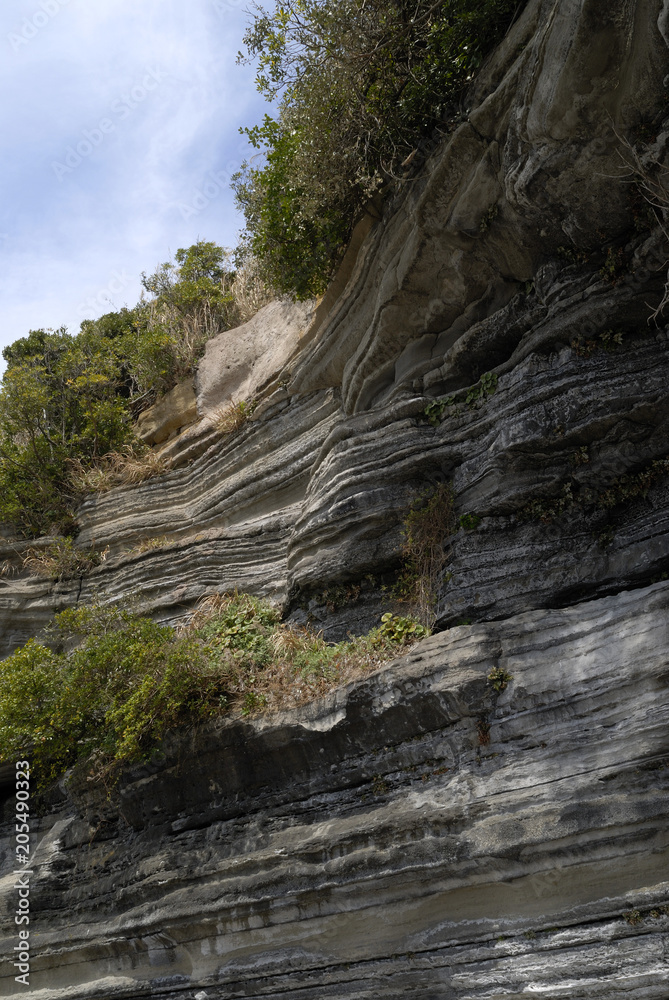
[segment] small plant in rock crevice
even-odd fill
[[[591,253],[572,247],[558,246],[556,252],[557,256],[562,260],[569,264],[586,264],[590,262],[591,258]]]
[[[573,338],[570,345],[575,354],[579,357],[586,359],[590,358],[595,351],[599,349],[610,352],[614,351],[623,344],[624,332],[607,329],[599,334],[596,338],[585,338],[581,337]]]
[[[476,385],[470,389],[465,399],[466,405],[472,408],[484,400],[489,396],[494,394],[497,388],[498,380],[497,374],[493,372],[485,372],[480,378]]]
[[[489,672],[487,679],[492,688],[498,693],[503,692],[514,677],[501,667],[495,667]]]
[[[592,487],[579,488],[575,481],[570,481],[564,484],[558,497],[552,499],[544,498],[531,500],[517,515],[523,520],[538,520],[544,523],[548,523],[561,516],[573,506],[592,507],[601,511],[609,511],[619,506],[640,498],[645,498],[653,485],[669,475],[669,458],[655,459],[637,472],[625,474],[618,477],[606,487],[598,490]]]
[[[499,213],[499,205],[495,203],[490,206],[481,219],[479,226],[479,232],[482,234],[486,233],[490,228],[493,222],[497,217]]]
[[[477,737],[479,746],[485,746],[489,745],[491,741],[490,732],[491,728],[490,724],[485,717],[481,716],[477,721]]]
[[[570,459],[572,465],[576,467],[590,463],[590,458],[587,444],[583,445],[573,453]]]
[[[404,566],[393,592],[397,599],[407,601],[415,606],[417,618],[426,628],[431,628],[434,620],[434,609],[441,573],[449,557],[448,539],[455,531],[454,496],[452,488],[446,484],[440,484],[437,488],[424,491],[411,504],[404,523],[404,541],[402,547]]]
[[[629,265],[623,248],[608,247],[605,263],[599,271],[599,275],[602,279],[607,281],[612,285],[616,285],[624,275],[628,269]]]
[[[47,577],[51,579],[60,580],[78,577],[83,575],[102,563],[106,558],[108,550],[99,551],[93,548],[86,550],[76,548],[72,538],[67,537],[56,540],[44,548],[30,547],[22,559],[23,568],[36,575]]]
[[[132,548],[128,550],[128,555],[140,555],[146,552],[163,549],[170,544],[170,540],[168,536],[164,535],[162,536],[157,536],[144,538],[137,542]]]
[[[243,426],[253,414],[257,404],[254,400],[241,400],[236,402],[230,401],[228,404],[218,408],[214,414],[214,424],[217,430],[222,434],[229,434]]]
[[[443,419],[447,409],[455,404],[455,396],[450,396],[440,400],[435,400],[427,404],[422,414],[433,427],[439,426]]]
[[[429,635],[429,629],[411,617],[395,615],[389,612],[382,615],[381,623],[378,629],[380,636],[392,643],[404,644],[409,641],[416,641]]]

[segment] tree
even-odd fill
[[[236,323],[236,309],[231,289],[235,274],[229,263],[230,253],[213,242],[199,241],[187,249],[177,249],[174,262],[162,263],[152,275],[142,274],[142,286],[150,297],[137,307],[137,331],[134,344],[126,339],[126,351],[137,390],[141,393],[164,392],[192,372],[208,340]]]
[[[72,476],[73,465],[84,473],[107,454],[130,448],[138,451],[143,447],[135,436],[131,419],[180,379],[192,373],[208,338],[234,324],[235,307],[230,289],[235,274],[228,265],[229,253],[214,243],[201,241],[186,249],[178,249],[174,263],[163,263],[152,276],[141,276],[148,296],[132,309],[125,308],[82,323],[79,335],[70,335],[65,328],[33,331],[3,350],[7,366],[0,392],[0,520],[12,523],[26,536],[55,533],[70,534],[75,531],[75,514],[82,495]]]
[[[240,260],[246,252],[257,257],[264,277],[280,291],[302,299],[323,291],[340,259],[349,234],[365,202],[386,185],[396,182],[406,159],[425,136],[444,128],[444,120],[453,114],[484,56],[499,41],[523,3],[515,0],[305,0],[279,0],[272,14],[257,5],[252,24],[245,35],[246,61],[257,60],[257,88],[269,101],[281,97],[277,117],[245,131],[254,146],[265,153],[265,164],[256,168],[246,163],[232,181],[238,202],[246,217],[246,229],[240,248]]]

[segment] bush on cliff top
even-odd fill
[[[0,663],[0,761],[29,758],[41,786],[80,761],[103,778],[122,765],[147,758],[169,728],[186,722],[190,724],[232,708],[247,713],[263,708],[279,708],[298,704],[396,655],[408,644],[427,634],[427,630],[410,619],[385,614],[381,624],[366,636],[328,646],[318,634],[281,625],[277,611],[265,601],[237,593],[217,596],[204,602],[188,626],[179,632],[117,607],[80,607],[57,614],[46,645],[34,639]]]
[[[93,477],[89,476],[110,453],[134,462],[145,450],[133,432],[132,418],[180,379],[192,373],[208,338],[235,324],[241,316],[235,293],[239,278],[229,267],[229,253],[213,243],[200,241],[189,248],[176,251],[175,262],[164,263],[150,276],[142,276],[146,295],[133,309],[125,308],[82,323],[79,335],[70,335],[66,329],[32,331],[2,351],[7,364],[0,395],[0,521],[10,523],[28,537],[57,533],[66,535],[74,530],[74,513]]]
[[[262,125],[244,130],[255,147],[265,153],[264,166],[245,164],[233,180],[239,204],[246,216],[246,229],[238,253],[253,253],[266,280],[280,291],[304,299],[323,292],[340,258],[356,218],[364,204],[387,183],[396,180],[413,150],[452,116],[483,58],[499,42],[523,4],[523,0],[363,0],[278,0],[272,13],[257,5],[244,40],[249,61],[257,60],[257,89],[270,101],[281,95],[277,118],[266,117]]]

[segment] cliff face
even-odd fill
[[[660,0],[532,0],[475,83],[469,114],[452,134],[416,155],[425,159],[346,263],[346,286],[328,308],[269,306],[240,335],[234,372],[223,374],[224,349],[212,344],[197,390],[201,421],[168,444],[173,470],[156,480],[93,498],[82,507],[79,546],[108,549],[106,560],[86,577],[54,584],[23,575],[0,579],[4,653],[37,632],[55,610],[81,600],[135,598],[140,608],[169,620],[185,614],[202,595],[236,587],[279,600],[294,620],[316,620],[332,638],[374,624],[385,607],[380,581],[398,567],[405,506],[426,485],[452,481],[458,515],[476,515],[454,534],[438,598],[438,633],[402,661],[312,707],[263,721],[229,723],[167,745],[162,765],[126,776],[119,804],[105,805],[91,789],[65,791],[42,822],[36,902],[35,996],[231,996],[358,997],[659,997],[666,997],[666,866],[666,577],[669,548],[669,344],[661,322],[647,322],[662,297],[669,253],[665,233],[631,184],[629,136],[647,169],[666,158],[669,6]],[[250,420],[225,438],[214,427],[212,409],[223,394],[240,399],[250,388],[261,400]],[[364,582],[357,602],[333,612],[320,595],[332,585]],[[496,664],[515,678],[497,699],[484,679]],[[162,546],[138,553],[137,541],[161,538]],[[6,544],[1,558],[13,560],[19,543]]]
[[[226,722],[166,745],[163,762],[125,776],[116,805],[84,786],[52,797],[52,814],[42,821],[32,884],[34,943],[30,996],[56,998],[212,997],[449,997],[666,997],[669,887],[665,880],[669,860],[666,667],[668,583],[560,610],[536,612],[431,636],[401,661],[319,702],[273,719]],[[493,665],[513,675],[506,690],[497,696],[485,679]],[[26,992],[7,978],[1,995]],[[14,877],[2,880],[8,896]]]

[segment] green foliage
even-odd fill
[[[519,516],[527,520],[537,520],[547,523],[562,515],[573,506],[593,507],[602,511],[609,511],[621,505],[646,496],[653,485],[669,474],[669,458],[655,460],[635,472],[619,476],[603,489],[587,487],[575,492],[575,483],[571,481],[564,484],[559,495],[555,499],[539,498],[532,500],[524,507]]]
[[[257,668],[264,665],[271,656],[271,636],[280,619],[278,612],[268,604],[248,595],[238,595],[236,600],[225,603],[219,607],[218,613],[201,627],[198,634],[206,643],[210,657],[219,664],[226,660],[228,652],[240,663],[250,663]]]
[[[243,714],[253,713],[290,695],[316,694],[358,670],[371,668],[427,634],[427,629],[411,618],[384,614],[380,626],[365,636],[330,645],[318,634],[281,625],[279,613],[265,601],[238,592],[208,599],[181,633],[125,610],[97,605],[70,609],[57,615],[43,642],[33,640],[0,663],[0,761],[30,756],[41,786],[78,762],[94,768],[101,777],[117,772],[122,765],[149,757],[168,728],[200,720],[236,705]]]
[[[498,378],[497,374],[493,372],[486,372],[480,378],[478,382],[468,393],[465,401],[468,406],[473,407],[478,403],[485,400],[487,396],[494,394],[497,388]]]
[[[73,336],[64,329],[32,331],[2,351],[7,364],[0,394],[0,521],[14,525],[27,537],[49,534],[68,535],[74,531],[74,514],[94,470],[105,465],[104,456],[114,455],[130,461],[140,459],[145,449],[134,435],[132,418],[179,379],[193,372],[207,339],[236,322],[236,308],[232,291],[235,275],[228,265],[228,253],[214,243],[200,241],[189,248],[176,250],[175,262],[162,264],[152,276],[142,275],[146,297],[132,309],[125,308],[82,323],[79,335]]]
[[[450,396],[440,400],[435,400],[427,405],[423,411],[423,415],[432,426],[437,427],[441,423],[446,409],[455,404],[455,396]]]
[[[616,248],[608,246],[605,262],[599,272],[599,276],[613,285],[617,284],[620,279],[627,271],[629,264],[624,251],[622,247]]]
[[[429,635],[429,629],[411,617],[393,615],[392,613],[385,613],[382,617],[378,632],[381,637],[392,643],[404,643],[421,639]]]
[[[603,331],[595,338],[588,338],[578,337],[571,340],[571,348],[577,356],[584,358],[588,358],[598,349],[602,349],[610,352],[615,350],[622,345],[624,336],[623,332],[609,329]]]
[[[338,261],[350,230],[349,220],[324,204],[313,206],[313,193],[293,176],[299,172],[296,162],[301,144],[297,129],[280,135],[276,123],[266,117],[264,126],[249,131],[249,136],[257,148],[262,142],[269,147],[264,168],[254,168],[247,164],[232,178],[238,204],[243,209],[246,219],[246,229],[237,251],[237,258],[240,262],[251,256],[259,261],[263,279],[281,293],[292,293],[299,301],[317,296],[325,291],[334,263]]]
[[[589,463],[590,459],[588,447],[587,445],[582,445],[571,455],[570,459],[572,466],[578,467]]]
[[[520,513],[521,518],[525,520],[538,520],[544,523],[549,523],[570,508],[575,501],[572,482],[564,483],[561,493],[554,499],[542,498],[536,498],[529,501]]]
[[[490,206],[480,221],[479,228],[480,233],[483,234],[488,231],[493,222],[497,217],[499,213],[499,206],[495,203]]]
[[[143,287],[150,297],[137,307],[137,334],[134,340],[124,344],[136,393],[142,395],[166,392],[179,380],[192,373],[210,338],[236,324],[237,316],[232,286],[235,274],[229,263],[229,253],[215,243],[200,240],[188,249],[177,249],[174,262],[162,263],[151,276],[142,275]]]
[[[98,752],[112,764],[143,757],[168,728],[187,714],[206,715],[221,702],[217,677],[208,672],[200,647],[189,638],[178,638],[171,629],[126,612],[94,607],[68,611],[56,616],[51,638],[58,644],[75,638],[79,643],[70,654],[57,653],[34,640],[0,663],[0,757],[5,760],[29,751],[42,785],[71,765]]]
[[[122,379],[116,340],[99,336],[87,327],[76,338],[62,329],[55,331],[34,331],[4,350],[3,354],[8,364],[0,393],[0,520],[16,524],[27,536],[52,532],[69,533],[73,522],[73,511],[78,499],[68,480],[68,461],[83,454],[89,463],[132,439],[132,430],[126,403],[120,393]]]
[[[257,60],[257,87],[270,101],[281,95],[277,118],[266,116],[263,125],[243,130],[265,157],[262,166],[245,165],[233,181],[239,204],[247,218],[241,252],[253,253],[265,278],[280,291],[302,298],[322,293],[341,256],[342,248],[362,207],[389,183],[396,181],[427,137],[439,136],[487,52],[500,40],[521,5],[514,0],[419,0],[409,7],[401,0],[294,0],[277,3],[273,13],[256,6],[245,40],[248,61]]]
[[[507,671],[500,667],[494,667],[488,675],[488,681],[495,691],[499,693],[505,690],[508,684],[513,678]]]
[[[460,527],[467,531],[474,531],[481,521],[480,516],[471,513],[469,514],[460,515],[459,522]]]

